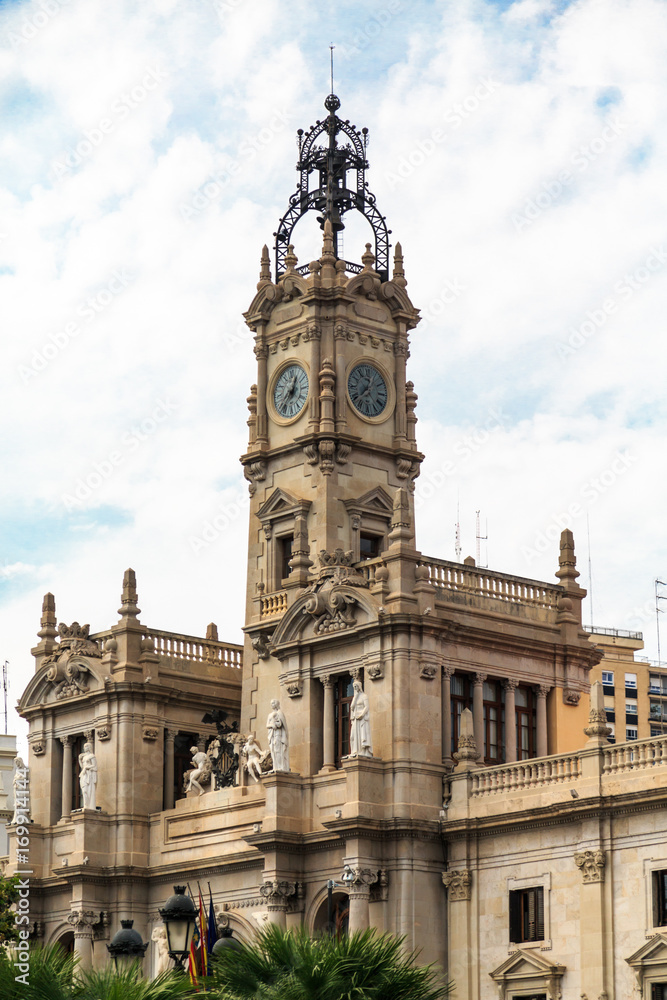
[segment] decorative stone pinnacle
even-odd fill
[[[473,718],[473,713],[467,708],[462,711],[460,723],[460,734],[457,749],[453,756],[457,763],[457,768],[463,770],[467,770],[475,766],[480,757],[476,742],[474,735]]]
[[[559,567],[556,576],[561,582],[565,589],[577,589],[576,580],[580,575],[576,568],[576,561],[574,539],[571,529],[566,529],[561,532],[559,562]]]
[[[333,227],[330,219],[326,219],[323,228],[323,236],[322,263],[333,263],[336,257],[333,234]]]
[[[285,257],[286,273],[292,273],[295,269],[298,262],[298,258],[294,252],[294,248],[293,244],[289,244],[287,253]]]
[[[57,635],[57,621],[55,611],[55,599],[53,594],[47,593],[43,599],[41,620],[40,621],[41,627],[37,634],[42,639],[54,639]]]
[[[607,724],[607,718],[604,706],[604,694],[602,685],[600,681],[592,683],[590,694],[590,702],[589,725],[584,730],[585,734],[590,737],[587,746],[604,746],[608,744],[608,737],[611,732],[610,728]]]
[[[123,581],[123,588],[121,600],[121,608],[118,609],[118,614],[124,619],[137,618],[140,611],[137,605],[137,601],[138,597],[136,587],[136,578],[134,570],[130,568],[125,571]]]
[[[206,634],[206,639],[210,641],[218,641],[218,631],[216,623],[210,623],[207,627]]]
[[[405,277],[404,266],[403,267],[404,261],[401,243],[397,242],[395,246],[394,259],[394,265],[392,279],[395,283],[404,287],[407,285],[407,281]]]
[[[366,243],[365,246],[366,248],[364,253],[362,254],[361,259],[364,266],[364,271],[372,271],[375,260],[375,256],[372,252],[371,247],[371,243]]]
[[[262,249],[261,257],[259,281],[257,286],[259,290],[265,283],[271,281],[270,261],[269,252],[267,245],[264,245]]]

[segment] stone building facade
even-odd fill
[[[660,831],[662,743],[609,748],[603,732],[588,747],[590,670],[601,658],[583,627],[572,532],[562,534],[554,584],[425,556],[417,549],[413,495],[422,457],[416,439],[416,393],[407,376],[410,336],[420,317],[409,296],[400,243],[390,269],[386,226],[365,186],[365,135],[337,117],[338,100],[330,95],[326,118],[300,139],[300,188],[279,228],[274,272],[265,246],[256,293],[245,317],[256,338],[257,380],[249,395],[249,444],[242,461],[250,492],[247,604],[244,648],[219,641],[213,624],[202,638],[156,631],[140,623],[135,574],[126,571],[118,621],[104,632],[57,622],[52,594],[45,597],[33,677],[19,704],[29,724],[32,806],[30,853],[34,934],[76,948],[86,963],[104,964],[108,938],[126,917],[149,939],[173,883],[210,884],[219,919],[246,941],[265,921],[317,931],[326,925],[326,880],[335,879],[335,921],[351,930],[372,926],[399,934],[457,981],[458,997],[535,996],[624,996],[632,987],[632,967],[662,961],[660,947],[639,958],[648,927],[633,925],[630,896],[667,851]],[[267,770],[257,782],[240,769],[238,782],[184,795],[182,777],[193,754],[211,746],[222,711],[238,747],[253,734],[266,750],[266,723],[278,699],[288,727],[290,770]],[[336,238],[345,210],[361,208],[376,235],[357,264],[339,259]],[[323,243],[320,258],[300,268],[290,237],[300,211],[322,211]],[[85,742],[95,751],[98,779],[94,809],[80,801],[78,779]],[[515,942],[517,921],[513,892],[522,892],[533,939]],[[353,727],[355,684],[365,693],[371,732]],[[8,869],[22,869],[13,837]],[[627,866],[628,880],[615,877],[616,866]],[[310,174],[319,175],[320,187],[309,191]]]

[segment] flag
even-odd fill
[[[208,951],[206,918],[200,888],[199,893],[199,961],[201,976],[208,976]]]
[[[197,978],[198,969],[197,968],[197,950],[198,934],[196,928],[191,941],[188,963],[188,970],[191,983],[196,987],[198,983]]]
[[[209,908],[208,921],[207,944],[207,950],[209,954],[212,954],[213,946],[218,938],[217,928],[211,892],[209,883]]]

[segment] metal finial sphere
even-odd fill
[[[340,100],[334,93],[328,95],[324,103],[325,108],[330,112],[334,112],[338,110],[341,104]]]

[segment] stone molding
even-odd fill
[[[471,899],[472,881],[472,870],[468,869],[460,869],[452,871],[447,871],[442,873],[442,881],[448,891],[448,896],[451,901],[468,901]]]
[[[606,852],[600,849],[588,850],[574,854],[574,860],[576,865],[581,871],[583,883],[601,883],[605,881]]]

